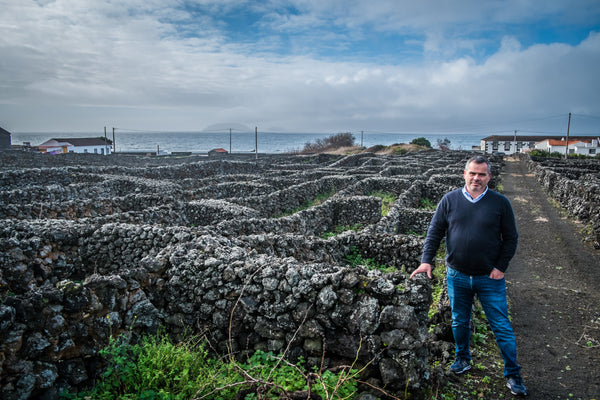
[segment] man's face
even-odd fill
[[[470,162],[467,168],[464,172],[464,177],[467,190],[473,197],[480,195],[485,189],[487,185],[491,178],[488,172],[488,165],[484,163],[479,164],[474,162]]]

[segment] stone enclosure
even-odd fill
[[[57,398],[61,390],[75,391],[92,383],[100,368],[98,352],[111,336],[130,331],[134,336],[163,329],[177,339],[193,333],[204,335],[219,353],[263,350],[286,354],[291,360],[303,356],[310,364],[371,363],[364,379],[392,390],[425,388],[428,380],[428,312],[432,296],[427,279],[408,280],[409,272],[417,267],[432,209],[422,207],[423,200],[435,205],[444,193],[463,184],[462,171],[470,152],[429,151],[402,155],[300,156],[262,155],[257,159],[232,157],[216,160],[195,156],[178,158],[78,155],[47,156],[22,153],[1,153],[0,186],[0,383],[4,399]],[[382,192],[396,199],[387,215],[382,215]]]
[[[588,226],[588,230],[586,240],[592,243],[596,249],[600,249],[600,161],[596,159],[573,159],[537,158],[533,157],[528,162],[529,170],[534,173],[537,179],[551,197],[558,201],[567,212]]]

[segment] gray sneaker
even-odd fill
[[[526,396],[528,395],[527,390],[523,383],[522,378],[518,375],[514,376],[511,376],[507,377],[507,382],[506,386],[510,389],[511,393],[516,396]]]
[[[457,358],[453,364],[450,368],[450,371],[454,373],[455,374],[461,374],[471,369],[471,367],[470,360],[465,359],[461,358]]]

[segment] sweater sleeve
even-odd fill
[[[502,244],[498,259],[495,264],[496,268],[503,272],[507,270],[510,261],[516,252],[518,241],[518,234],[513,209],[508,199],[504,198],[504,203],[501,226]]]
[[[447,219],[447,196],[444,196],[438,205],[434,214],[427,233],[424,246],[423,253],[421,259],[421,263],[427,263],[434,266],[435,258],[441,242],[445,235],[448,226]]]

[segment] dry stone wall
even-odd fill
[[[428,382],[427,314],[431,295],[427,279],[409,280],[407,275],[419,264],[424,234],[434,211],[418,208],[422,198],[436,203],[445,192],[461,184],[462,167],[471,153],[431,151],[401,156],[362,154],[351,156],[262,156],[256,159],[159,158],[127,156],[0,154],[0,383],[4,399],[57,398],[61,390],[75,391],[92,383],[102,368],[98,354],[110,337],[126,331],[135,337],[163,329],[177,339],[191,333],[205,334],[219,352],[264,350],[287,354],[292,360],[302,356],[310,364],[351,362],[358,356],[359,363],[371,363],[365,377],[392,390],[422,389]],[[379,193],[392,193],[397,199],[388,214],[382,217]],[[328,198],[320,204],[307,207],[319,196]],[[382,269],[361,265],[360,260],[378,264]],[[330,237],[324,232],[344,231]]]
[[[591,230],[586,239],[591,242],[596,248],[600,250],[600,161],[596,159],[565,159],[531,157],[528,164],[529,168],[548,193],[564,207],[569,213],[590,226]]]

